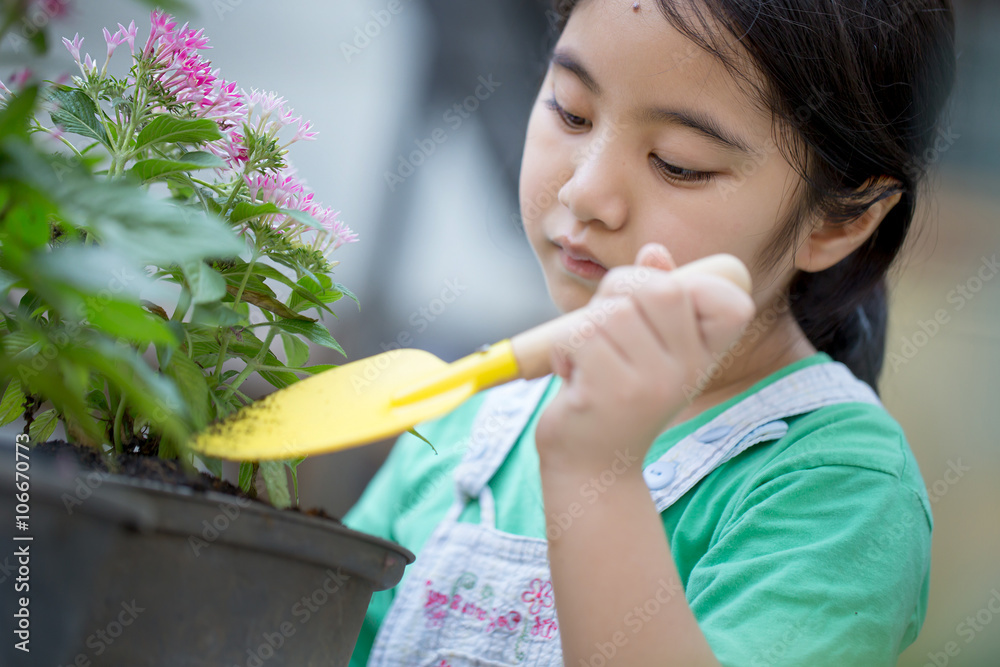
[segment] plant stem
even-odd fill
[[[229,212],[238,194],[241,190],[244,184],[244,176],[249,173],[250,169],[249,163],[246,163],[242,172],[233,182],[233,188],[222,210],[222,214],[227,217],[229,216]]]
[[[232,328],[227,328],[224,334],[214,374],[217,384],[221,376],[222,368],[226,358],[226,354],[232,334]],[[233,301],[234,307],[239,304],[255,264],[258,258],[258,254],[255,248],[251,258],[248,264],[241,282]]]
[[[259,364],[255,366],[258,371],[283,372],[295,372],[309,374],[309,372],[300,368],[280,367],[263,364]]]
[[[125,407],[125,396],[121,395],[115,417],[113,428],[113,441],[116,452],[121,453],[122,451],[121,425]]]
[[[258,366],[254,363],[248,362],[243,370],[233,380],[227,387],[222,397],[223,402],[229,400],[242,383],[256,370],[258,370]]]

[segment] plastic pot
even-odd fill
[[[15,449],[7,442],[0,449],[0,490],[7,559],[0,563],[3,591],[0,614],[17,631],[27,609],[30,654],[15,648],[22,638],[5,631],[0,665],[210,667],[300,667],[347,665],[373,592],[396,586],[414,555],[399,545],[343,527],[332,521],[275,509],[258,502],[91,471],[33,456],[31,461],[28,530],[16,529]],[[21,568],[26,559],[27,578]]]

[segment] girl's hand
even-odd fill
[[[589,330],[590,336],[576,335],[572,340],[576,345],[557,344],[553,353],[553,369],[564,381],[559,393],[541,417],[535,434],[541,463],[546,469],[593,476],[615,465],[616,460],[641,462],[653,441],[686,403],[700,373],[711,365],[714,354],[722,352],[735,341],[756,310],[751,296],[726,279],[706,274],[670,275],[676,265],[664,246],[649,243],[638,252],[635,266],[614,268],[605,275],[589,305],[608,316]],[[628,472],[640,475],[642,466],[628,466]]]

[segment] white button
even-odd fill
[[[701,433],[697,438],[700,442],[707,443],[713,442],[727,435],[732,431],[732,427],[728,426],[717,426]]]
[[[674,480],[677,465],[674,461],[657,461],[644,469],[643,475],[648,487],[655,490],[664,488]]]

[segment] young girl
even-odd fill
[[[554,377],[512,383],[477,396],[452,414],[418,428],[439,450],[404,435],[344,523],[399,543],[418,555],[397,588],[374,594],[351,664],[452,667],[511,665],[891,666],[919,632],[927,603],[931,516],[923,482],[904,435],[874,394],[885,344],[885,277],[914,215],[917,187],[954,74],[953,19],[949,0],[563,0],[556,8],[561,31],[527,129],[520,184],[523,222],[555,303],[565,311],[588,305],[605,313],[593,331],[557,346]],[[676,266],[721,251],[744,260],[755,281],[751,299],[725,280],[706,275],[670,276]]]

